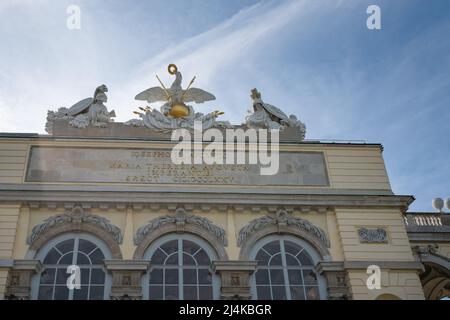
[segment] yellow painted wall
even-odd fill
[[[28,150],[28,146],[26,143],[22,143],[8,142],[0,141],[0,183],[20,183],[23,181],[23,177],[25,170],[25,166]]]
[[[307,213],[298,211],[291,213],[296,217],[306,219],[327,232],[331,243],[330,253],[333,261],[414,261],[400,209],[350,208],[337,208],[324,213],[313,211]],[[280,145],[280,151],[324,151],[330,182],[330,188],[391,190],[380,148],[376,146],[343,146],[305,144],[301,145]],[[29,145],[110,147],[169,148],[169,144],[144,141],[111,141],[89,140],[6,140],[0,141],[0,183],[23,183]],[[0,259],[24,259],[28,249],[26,239],[34,226],[41,223],[48,217],[65,212],[61,206],[55,209],[19,207],[19,205],[0,205]],[[403,299],[422,299],[423,295],[418,276],[413,271],[382,270],[382,289],[377,291],[368,291],[365,282],[368,275],[362,270],[350,270],[348,273],[350,286],[355,299],[373,299],[382,294],[392,294]],[[136,247],[133,242],[133,238],[138,228],[161,215],[169,214],[168,210],[162,207],[146,207],[141,210],[129,206],[122,210],[114,208],[103,209],[95,208],[90,210],[91,213],[105,217],[122,230],[124,239],[120,246],[124,259],[132,259]],[[269,213],[263,210],[235,210],[230,208],[226,211],[196,209],[191,213],[209,218],[215,224],[225,229],[228,239],[227,254],[231,260],[239,258],[240,249],[237,245],[237,238],[240,230],[252,220]],[[357,231],[359,227],[382,227],[388,230],[389,244],[368,244],[360,243]],[[3,293],[6,280],[6,269],[0,269],[0,299]],[[444,245],[440,249],[448,257],[450,253],[450,245]],[[257,189],[274,189],[270,186],[262,186]],[[234,186],[221,186],[229,188]]]
[[[368,275],[365,270],[352,270],[348,271],[348,279],[353,297],[356,300],[373,300],[384,294],[391,294],[403,300],[423,300],[424,296],[423,291],[418,274],[410,271],[404,271],[381,269],[381,288],[369,290],[367,287],[366,282]]]
[[[337,146],[329,145],[314,145],[316,144],[290,145],[284,144],[280,146],[280,151],[319,151],[324,152],[329,175],[331,188],[360,189],[370,189],[391,190],[389,181],[384,164],[380,147],[376,145],[341,145]],[[171,148],[171,143],[159,143],[144,141],[128,141],[88,140],[72,140],[68,141],[63,139],[51,140],[38,140],[17,139],[13,140],[0,140],[0,183],[21,183],[23,180],[29,147],[32,145],[38,146],[85,146],[94,147],[147,148]]]
[[[122,253],[124,259],[132,259],[136,247],[133,242],[134,235],[136,234],[138,228],[144,226],[151,220],[163,215],[172,214],[165,208],[154,210],[147,208],[140,210],[134,210],[131,206],[123,210],[112,209],[104,210],[95,208],[90,210],[90,213],[104,217],[110,220],[112,224],[117,226],[123,231],[123,242],[120,246]],[[231,260],[238,260],[241,248],[237,246],[237,240],[240,229],[246,225],[252,220],[268,214],[265,210],[256,212],[248,211],[236,211],[231,209],[226,211],[213,210],[205,211],[197,209],[190,212],[193,214],[206,217],[211,220],[214,224],[224,228],[228,239],[228,245],[225,249],[228,255]],[[52,210],[47,208],[31,209],[25,207],[21,209],[18,221],[17,236],[12,257],[15,259],[24,259],[28,250],[26,239],[31,232],[33,227],[41,223],[48,217],[63,213],[65,209],[61,207]],[[313,211],[309,213],[302,213],[294,210],[293,216],[308,220],[328,233],[331,241],[331,248],[329,248],[333,260],[342,260],[344,255],[340,241],[339,235],[335,228],[336,220],[334,212],[320,213]],[[331,229],[327,226],[331,223]]]
[[[10,260],[13,256],[13,253],[16,235],[17,225],[19,216],[20,206],[18,205],[8,205],[0,204],[0,259]],[[3,299],[6,283],[7,282],[8,268],[0,268],[0,299]]]
[[[326,147],[326,156],[329,169],[330,179],[334,188],[363,189],[376,189],[391,190],[380,148],[375,146],[370,148],[362,147],[346,147],[342,148],[330,147]]]
[[[353,208],[336,208],[336,214],[339,232],[342,242],[345,261],[414,261],[410,243],[406,233],[406,229],[402,215],[399,209],[375,209]],[[418,274],[414,271],[390,270],[385,268],[381,268],[381,289],[368,289],[366,282],[369,275],[363,270],[347,270],[348,279],[354,299],[374,299],[383,294],[391,294],[396,296],[401,299],[424,299],[422,288]],[[375,228],[380,227],[386,229],[388,233],[388,243],[361,243],[359,238],[358,231],[360,227]]]
[[[399,209],[386,209],[340,208],[336,208],[336,214],[339,233],[342,242],[345,260],[362,261],[378,260],[395,261],[413,261],[413,257],[403,218]],[[362,227],[372,228],[381,227],[387,230],[389,239],[388,243],[361,243],[359,240],[358,229]]]
[[[7,259],[12,258],[14,246],[18,221],[20,208],[20,205],[8,205],[0,204],[0,258]]]
[[[332,245],[330,249],[332,260],[336,261],[349,260],[363,261],[361,260],[412,261],[409,247],[403,247],[402,236],[404,232],[395,222],[398,213],[394,210],[361,210],[362,218],[356,219],[351,229],[347,219],[354,211],[337,209],[336,215],[332,210],[326,213],[311,212],[305,213],[294,211],[292,215],[308,220],[326,231],[329,235]],[[422,299],[423,295],[419,279],[416,273],[382,269],[382,290],[368,290],[365,282],[368,276],[364,270],[348,270],[349,281],[354,299],[374,299],[383,294],[392,294],[402,299]],[[124,240],[121,248],[124,259],[132,259],[136,247],[133,242],[133,237],[139,227],[145,225],[149,221],[162,215],[169,214],[167,209],[150,209],[134,210],[131,206],[123,210],[112,210],[92,209],[91,213],[105,217],[120,228],[124,234]],[[264,211],[255,212],[249,211],[236,211],[231,209],[227,211],[209,211],[195,210],[191,213],[198,215],[206,216],[216,224],[224,228],[228,237],[227,253],[232,260],[239,258],[240,249],[237,245],[237,238],[239,230],[252,220],[268,213]],[[18,259],[24,258],[28,248],[25,241],[34,226],[50,216],[64,212],[64,208],[58,208],[52,211],[46,208],[34,209],[22,208],[18,221],[18,236],[14,248],[13,258]],[[389,236],[395,244],[381,245],[358,244],[356,226],[384,226],[389,228]],[[394,252],[398,257],[393,256]],[[374,216],[379,218],[370,218]]]

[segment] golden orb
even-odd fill
[[[189,114],[189,109],[183,104],[178,103],[174,105],[173,105],[169,112],[169,113],[172,117],[177,118],[187,117]]]
[[[172,75],[176,74],[176,73],[178,70],[176,65],[174,64],[169,64],[168,67],[168,72]]]

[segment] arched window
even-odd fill
[[[41,248],[36,257],[43,263],[43,269],[40,275],[37,275],[33,281],[33,298],[41,300],[99,300],[107,298],[109,282],[105,273],[104,266],[104,259],[110,258],[110,252],[104,243],[98,239],[92,236],[83,234],[67,234],[54,239]],[[80,288],[69,289],[67,282],[71,275],[67,268],[72,265],[79,267],[80,277]]]
[[[307,243],[297,238],[289,236],[270,236],[261,240],[256,244],[251,253],[251,258],[258,262],[257,270],[253,276],[252,283],[252,293],[254,297],[259,300],[318,300],[323,296],[324,284],[322,278],[315,273],[314,268],[320,257],[312,247]]]
[[[218,285],[217,276],[210,274],[210,265],[212,260],[217,259],[217,256],[212,247],[202,240],[196,237],[186,234],[180,235],[179,234],[165,236],[159,239],[148,248],[143,258],[151,260],[151,270],[143,280],[144,298],[160,300],[203,300],[214,299],[218,297]]]

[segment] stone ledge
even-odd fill
[[[321,261],[316,265],[315,270],[317,273],[321,274],[324,272],[332,271],[333,272],[342,271],[346,270],[344,268],[344,262],[340,261]]]
[[[121,122],[109,122],[106,127],[97,127],[89,126],[86,128],[81,129],[70,126],[67,120],[58,119],[53,121],[52,131],[52,135],[56,137],[75,137],[109,139],[125,138],[130,139],[147,139],[154,140],[171,141],[171,132],[165,133],[157,132],[144,126],[135,127]],[[283,142],[300,142],[304,139],[297,128],[287,127],[279,133],[279,139]],[[247,126],[241,125],[233,125],[234,129],[241,129],[245,130]],[[215,128],[223,132],[226,130],[222,128]],[[26,138],[29,134],[25,134]]]
[[[257,265],[257,261],[251,261],[236,260],[232,261],[213,261],[212,264],[212,272],[227,271],[245,271],[254,272],[256,269]]]
[[[104,260],[105,267],[109,270],[114,270],[135,271],[141,271],[145,272],[149,270],[150,266],[150,261],[146,260],[125,260],[113,259],[111,260]]]
[[[9,268],[13,267],[14,263],[14,260],[12,259],[0,259],[0,268]]]
[[[28,270],[38,272],[42,269],[42,264],[40,260],[14,260],[13,270]]]
[[[250,193],[236,194],[223,190],[211,197],[211,192],[206,190],[188,191],[175,188],[169,192],[164,192],[151,190],[134,192],[130,190],[126,193],[122,191],[107,191],[99,189],[95,191],[81,190],[25,190],[29,186],[24,184],[21,190],[3,190],[0,185],[0,202],[12,203],[17,202],[37,207],[44,207],[49,204],[53,208],[59,204],[70,203],[80,203],[94,207],[106,205],[111,206],[118,206],[123,211],[123,205],[142,205],[142,208],[152,206],[156,204],[163,205],[189,205],[211,205],[218,208],[223,205],[234,206],[256,206],[256,210],[262,206],[286,206],[307,211],[325,211],[333,207],[347,207],[351,206],[366,207],[385,207],[407,209],[413,198],[409,196],[379,195],[362,195],[306,194],[294,194],[284,193],[281,189],[278,194],[266,194]],[[210,186],[211,191],[215,186]]]

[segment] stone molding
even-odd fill
[[[110,223],[108,219],[100,216],[91,214],[85,211],[82,206],[76,205],[71,209],[62,214],[52,216],[48,218],[42,223],[33,227],[30,235],[27,239],[28,244],[33,244],[38,237],[49,229],[56,227],[60,225],[69,224],[75,225],[90,224],[94,225],[102,229],[111,235],[114,240],[119,244],[121,244],[123,239],[120,228]]]
[[[308,220],[294,217],[285,210],[278,210],[273,216],[269,215],[252,220],[244,227],[240,230],[237,245],[242,246],[251,235],[261,230],[272,226],[276,226],[280,228],[285,227],[292,227],[306,233],[315,238],[324,246],[329,249],[330,243],[328,236],[325,231],[324,231],[310,222]]]
[[[228,260],[228,256],[224,248],[226,244],[226,237],[225,230],[215,225],[208,219],[203,217],[187,214],[185,208],[179,207],[175,209],[175,214],[171,215],[161,216],[152,220],[146,225],[139,228],[136,233],[134,238],[134,242],[137,246],[136,250],[134,254],[134,259],[142,259],[147,248],[157,239],[165,234],[176,233],[188,233],[193,234],[202,238],[214,248],[220,260]]]
[[[323,275],[327,281],[327,299],[332,300],[346,300],[351,298],[351,296],[348,284],[346,272],[344,268],[344,263],[340,261],[321,261],[316,265],[315,270],[319,275]]]
[[[9,268],[13,267],[14,263],[14,260],[12,259],[8,259],[0,258],[0,268]]]
[[[0,202],[20,202],[31,207],[48,207],[49,209],[69,203],[82,203],[91,207],[124,209],[128,206],[133,207],[138,205],[145,209],[158,205],[164,208],[171,205],[191,205],[199,209],[203,206],[207,205],[214,209],[222,210],[233,209],[237,207],[244,207],[251,210],[273,206],[289,207],[303,212],[318,211],[324,211],[337,207],[357,206],[401,208],[404,212],[413,200],[412,196],[398,196],[389,191],[371,190],[326,189],[296,188],[278,188],[274,189],[262,187],[256,188],[242,188],[208,187],[204,186],[190,187],[182,186],[168,187],[163,185],[153,186],[85,186],[82,187],[62,185],[57,187],[50,185],[37,186],[24,184],[2,184],[0,188]]]
[[[438,255],[439,244],[429,244],[427,245],[416,245],[411,247],[411,248],[413,252],[414,253],[419,255],[428,254]]]
[[[417,259],[418,260],[423,263],[429,263],[437,265],[441,267],[446,270],[447,273],[450,277],[450,259],[438,253],[439,245],[435,244],[431,245],[420,245],[412,246],[412,250]]]
[[[8,275],[7,284],[5,295],[5,299],[10,300],[27,300],[31,299],[31,281],[32,277],[42,269],[42,263],[38,260],[14,260],[12,266],[9,271]]]
[[[223,261],[217,260],[212,262],[212,270],[213,272],[220,271],[236,271],[234,270],[247,271],[254,272],[256,269],[257,265],[257,261],[251,260],[233,260]]]
[[[421,243],[432,242],[449,242],[450,240],[450,233],[448,232],[411,232],[407,230],[407,234],[409,239],[411,243],[417,242]],[[427,229],[434,228],[432,227],[427,227]]]
[[[124,260],[112,259],[104,261],[106,268],[112,275],[112,283],[110,297],[113,300],[141,300],[143,296],[141,281],[142,275],[146,273],[150,268],[150,261],[144,260]]]
[[[257,261],[250,261],[237,260],[233,261],[212,261],[212,272],[220,275],[221,279],[221,299],[228,300],[248,300],[252,298],[251,293],[250,277],[255,272],[257,265]]]
[[[186,210],[182,208],[177,208],[174,215],[169,215],[161,216],[157,218],[152,220],[146,225],[139,228],[136,233],[134,240],[135,245],[139,245],[148,234],[153,232],[158,229],[167,224],[175,224],[182,232],[184,225],[188,224],[195,225],[203,229],[204,231],[209,233],[216,238],[223,246],[227,246],[227,241],[224,229],[213,224],[212,221],[204,217],[193,215],[186,214]]]
[[[130,270],[143,271],[145,272],[149,270],[150,266],[150,261],[146,260],[129,260],[111,259],[107,259],[109,260],[104,260],[104,263],[108,271],[109,270]]]
[[[69,232],[84,232],[95,235],[106,243],[111,251],[112,257],[116,259],[121,259],[122,255],[119,245],[122,241],[122,233],[118,227],[110,223],[108,219],[86,212],[81,205],[75,205],[62,214],[55,215],[48,218],[42,223],[35,226],[26,241],[30,245],[27,257],[34,257],[35,253],[49,240],[61,234]]]
[[[388,235],[386,229],[382,228],[367,228],[363,227],[358,229],[358,233],[360,242],[365,243],[388,243]]]

